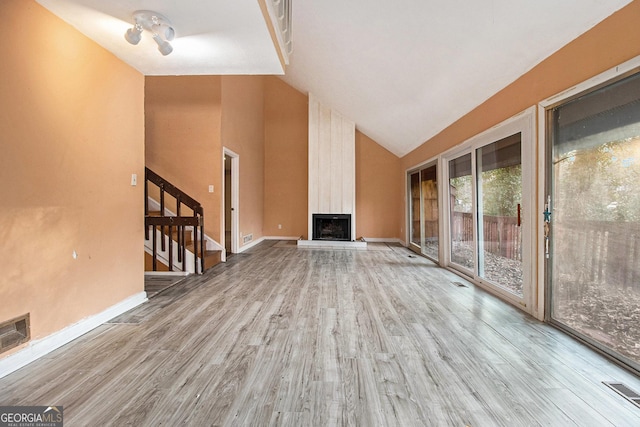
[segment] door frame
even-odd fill
[[[448,185],[443,184],[449,182],[449,161],[468,153],[472,155],[472,178],[476,181],[475,161],[476,149],[517,133],[521,134],[523,228],[522,232],[523,286],[523,298],[490,284],[478,276],[478,262],[476,254],[473,275],[470,280],[489,292],[506,300],[542,321],[544,312],[538,296],[541,285],[538,283],[537,248],[538,223],[536,219],[538,210],[537,204],[536,175],[537,168],[536,107],[532,106],[516,115],[471,138],[442,154],[440,164],[442,200],[448,200]],[[450,218],[450,203],[442,203],[443,212],[443,220],[441,247],[442,254],[441,265],[457,273],[465,274],[451,265]],[[477,254],[477,184],[475,182],[472,188],[472,206],[474,222],[474,250]]]
[[[238,253],[239,243],[238,241],[239,237],[238,233],[239,225],[239,155],[226,147],[223,147],[222,168],[222,191],[221,224],[222,248],[226,247],[225,215],[226,215],[225,203],[226,197],[225,193],[226,189],[225,182],[225,156],[229,156],[231,160],[231,253]],[[226,248],[225,250],[225,261],[226,259]]]
[[[411,174],[418,173],[419,178],[419,168],[412,168],[405,171],[406,181],[406,194],[405,192],[407,210],[406,221],[406,225],[405,230],[407,247],[414,252],[418,254],[421,252],[419,248],[416,251],[416,247],[412,240],[412,210],[411,183]]]
[[[595,90],[601,86],[605,86],[616,80],[623,78],[640,70],[640,55],[619,65],[611,68],[566,90],[552,96],[538,103],[537,109],[538,121],[538,178],[537,183],[538,191],[537,200],[539,216],[538,214],[537,253],[538,262],[537,275],[544,284],[538,287],[538,293],[539,309],[543,316],[540,320],[551,322],[550,300],[551,284],[545,254],[544,218],[542,214],[545,204],[545,200],[551,189],[551,172],[547,167],[551,151],[549,146],[551,142],[550,129],[548,122],[548,111],[583,93]]]
[[[407,209],[405,221],[406,221],[405,230],[405,241],[409,249],[418,254],[424,256],[437,264],[441,265],[442,249],[441,250],[442,229],[442,220],[441,222],[442,209],[441,205],[442,199],[442,193],[440,187],[440,180],[438,186],[437,194],[439,223],[438,224],[438,258],[437,260],[422,253],[422,246],[416,248],[411,239],[411,207],[411,175],[417,172],[420,180],[421,178],[421,170],[434,166],[436,167],[436,176],[438,181],[441,177],[440,172],[441,163],[439,155],[405,170],[406,188],[405,196]],[[420,201],[420,215],[422,215],[423,209],[423,201],[421,196]],[[421,229],[420,233],[422,238],[423,229],[421,216],[420,220],[421,224]]]

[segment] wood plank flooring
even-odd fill
[[[167,274],[163,274],[159,273],[151,274],[146,273],[144,278],[145,284],[144,289],[146,293],[148,298],[151,298],[163,291],[185,279],[187,276]]]
[[[640,392],[640,380],[574,340],[465,282],[470,287],[458,287],[451,282],[465,280],[398,246],[372,244],[367,251],[303,249],[267,241],[200,276],[192,276],[161,293],[147,303],[115,319],[32,364],[0,380],[0,405],[64,405],[65,425],[204,426],[530,426],[640,426],[640,410],[603,385],[601,381],[620,381]]]

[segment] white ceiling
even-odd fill
[[[146,75],[241,74],[283,74],[282,67],[257,0],[36,0],[42,5],[127,63]],[[171,22],[176,32],[176,37],[172,44],[174,48],[173,53],[165,57],[158,52],[156,44],[145,31],[139,45],[131,45],[124,38],[125,31],[133,26],[132,13],[138,10],[152,10],[166,16]]]
[[[632,0],[487,0],[481,1],[459,0],[292,0],[293,52],[283,80],[304,93],[311,92],[322,102],[356,122],[357,128],[398,156],[406,154],[470,111],[554,52]],[[142,73],[149,75],[222,74],[282,74],[282,68],[257,0],[36,0]],[[176,31],[173,53],[164,58],[149,37],[134,47],[124,40],[124,32],[132,25],[131,14],[138,9],[150,9],[162,13],[172,21]]]

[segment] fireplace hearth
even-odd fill
[[[313,240],[347,241],[351,241],[351,214],[312,214],[313,228]]]

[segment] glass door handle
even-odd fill
[[[545,258],[549,258],[550,254],[549,247],[550,234],[551,212],[551,198],[549,194],[547,197],[547,201],[545,204],[545,209],[543,213],[544,217],[544,234],[545,254]]]
[[[520,227],[521,225],[521,204],[518,203],[517,206],[517,226]]]

